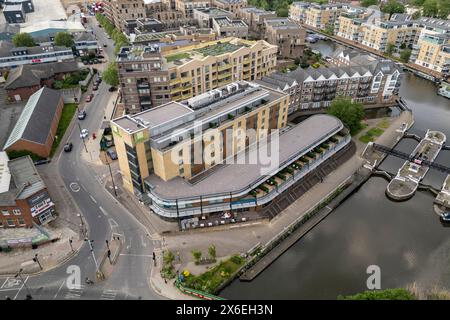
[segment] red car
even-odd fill
[[[85,100],[86,102],[90,102],[92,99],[94,95],[93,94],[89,94],[86,98]]]

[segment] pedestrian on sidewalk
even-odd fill
[[[181,262],[180,256],[180,252],[178,251],[177,250],[176,257],[178,262]]]

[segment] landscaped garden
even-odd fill
[[[207,293],[215,294],[217,290],[221,285],[227,281],[243,266],[245,262],[245,258],[235,255],[224,261],[219,262],[219,264],[202,274],[197,276],[189,273],[190,272],[183,272],[183,285],[186,287],[197,290],[200,290]]]
[[[190,57],[190,54],[188,53],[180,53],[172,55],[166,57],[167,62],[178,61],[176,60],[186,59]]]
[[[53,85],[54,90],[55,89],[64,89],[73,88],[78,86],[80,81],[82,81],[86,79],[90,71],[86,69],[71,73],[73,74],[65,76],[63,80],[56,80]]]
[[[359,138],[360,141],[364,143],[372,142],[384,132],[384,130],[377,127],[376,127],[369,129],[366,133]]]

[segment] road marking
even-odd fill
[[[7,281],[8,281],[9,277],[7,277],[4,282],[0,288],[0,289],[3,288]]]
[[[53,300],[54,298],[55,300],[61,290],[66,281],[64,279],[61,284],[54,297],[53,296]]]
[[[122,253],[118,255],[122,256],[126,256],[139,257],[144,257],[153,258],[153,256],[152,255],[138,254],[134,254]]]
[[[18,296],[22,289],[25,285],[29,277],[30,276],[27,276],[23,283],[22,284],[22,285],[16,294],[13,300],[16,300],[17,296]]]
[[[81,284],[79,288],[70,289],[68,293],[67,292],[64,299],[80,299],[83,292],[84,286],[82,285]]]
[[[108,213],[100,206],[99,208],[102,213],[106,216],[108,216]]]
[[[4,289],[9,289],[15,287],[17,287],[21,285],[21,283],[20,279],[19,279],[8,277],[5,282],[2,286],[1,288]]]
[[[71,182],[69,186],[72,191],[72,192],[76,193],[80,191],[80,185],[78,183],[74,182]]]
[[[83,186],[85,185],[80,184],[81,188],[86,192],[87,192],[87,189]]]
[[[109,220],[108,218],[108,221],[110,225],[111,228],[118,227],[118,225],[116,221],[114,219],[110,218]]]
[[[91,195],[89,195],[89,196],[94,203],[97,203],[96,199]]]
[[[113,290],[104,290],[100,298],[100,300],[115,300],[116,294],[117,296],[117,292]]]

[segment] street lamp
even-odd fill
[[[94,242],[94,240],[90,240],[86,238],[85,241],[87,241],[89,245],[90,249],[95,265],[96,269],[96,273],[100,272],[99,271],[99,269],[96,257],[95,256],[92,243]]]
[[[111,168],[110,163],[108,159],[108,157],[106,157],[106,160],[109,170],[112,182],[115,196],[117,197],[118,196],[117,193],[115,184]]]
[[[21,272],[23,271],[22,267],[17,274],[16,273],[15,278],[19,277],[22,283],[26,289],[28,294],[27,293],[26,299],[31,301],[32,297],[31,293],[28,287],[22,277]]]
[[[34,262],[37,262],[41,270],[43,270],[43,268],[39,260],[38,259],[38,254],[36,253],[34,258],[33,259]]]

